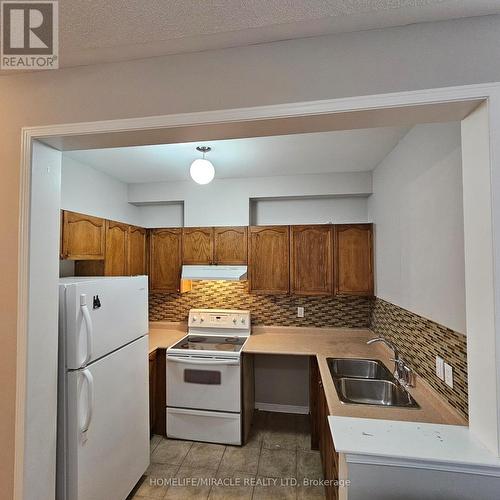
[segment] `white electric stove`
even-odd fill
[[[207,309],[192,309],[189,313],[187,335],[176,344],[167,350],[166,368],[167,372],[167,436],[172,438],[238,445],[242,444],[241,405],[241,355],[242,349],[251,332],[250,311]]]

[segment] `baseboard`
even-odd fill
[[[255,402],[255,408],[259,410],[267,411],[272,412],[288,413],[301,414],[309,414],[309,406],[287,405],[279,404],[265,403]]]

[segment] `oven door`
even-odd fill
[[[167,354],[166,370],[167,388],[167,407],[186,408],[232,412],[240,412],[241,407],[240,396],[240,358],[224,358],[189,356],[179,356]]]

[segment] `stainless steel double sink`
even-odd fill
[[[408,391],[401,385],[383,363],[378,359],[327,358],[328,364],[339,399],[344,403],[382,406],[389,407],[419,408],[418,404]]]

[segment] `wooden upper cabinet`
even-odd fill
[[[132,276],[135,275],[142,275],[146,274],[147,253],[146,240],[146,229],[135,226],[129,226],[128,241],[128,274]]]
[[[285,294],[289,292],[289,230],[288,226],[253,226],[249,228],[249,245],[248,256],[250,291],[255,293],[278,294]]]
[[[336,293],[340,294],[361,295],[373,295],[374,288],[373,279],[373,231],[372,224],[351,224],[347,225],[336,225]]]
[[[214,260],[214,249],[213,228],[183,228],[182,233],[182,264],[195,265],[212,264]]]
[[[248,232],[247,227],[216,227],[214,230],[214,264],[235,265],[247,265],[247,260],[248,243],[247,238]]]
[[[106,252],[104,268],[104,272],[105,276],[124,276],[128,275],[128,240],[129,226],[122,223],[111,221],[106,221]]]
[[[182,260],[181,259],[181,238],[182,234],[181,229],[173,228],[175,229],[155,229],[151,230],[149,242],[150,246],[150,260],[149,267],[150,285],[151,291],[166,292],[173,293],[179,291]]]
[[[291,293],[299,295],[333,295],[333,231],[331,225],[302,225],[300,226],[291,226],[290,231],[291,265]]]
[[[61,258],[71,260],[102,260],[105,256],[105,220],[100,218],[68,211],[63,211],[62,222],[62,239]]]

